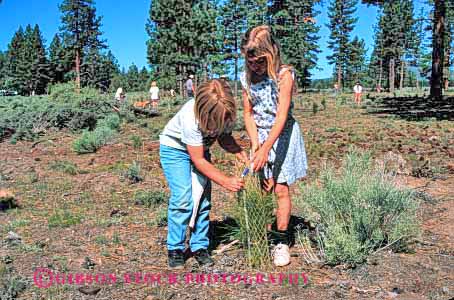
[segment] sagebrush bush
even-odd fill
[[[116,135],[115,131],[107,127],[98,127],[93,131],[84,131],[80,137],[76,139],[73,143],[73,149],[76,153],[80,154],[93,153],[97,151],[97,150],[108,143],[113,140]]]
[[[76,139],[73,143],[73,149],[77,154],[94,153],[101,147],[112,141],[116,137],[117,133],[116,130],[118,130],[120,126],[121,122],[120,118],[115,114],[108,114],[105,118],[100,120],[94,131],[89,131],[85,130],[80,137]]]
[[[68,174],[73,175],[77,175],[79,172],[79,170],[76,164],[70,161],[68,161],[56,160],[49,165],[50,169],[62,172]]]
[[[150,208],[159,206],[161,204],[166,203],[169,198],[169,194],[163,191],[137,191],[134,196],[134,200],[136,205],[143,205]]]
[[[312,221],[320,224],[322,229],[320,236],[325,260],[331,264],[345,263],[353,265],[364,261],[370,253],[379,248],[387,246],[391,249],[398,250],[406,250],[411,242],[419,233],[419,224],[417,218],[418,201],[414,198],[411,190],[400,187],[396,184],[393,177],[385,172],[382,165],[374,165],[370,153],[361,153],[351,148],[344,161],[337,175],[333,167],[325,167],[322,171],[318,182],[302,186],[302,195],[295,200],[295,205]]]
[[[109,114],[104,118],[99,120],[97,124],[97,127],[105,127],[109,128],[113,130],[119,130],[121,122],[120,117],[116,114]]]
[[[142,169],[140,163],[136,161],[133,161],[133,162],[128,168],[122,175],[122,177],[127,179],[132,183],[137,183],[144,180]]]
[[[81,89],[79,94],[74,91],[73,85],[69,84],[52,86],[50,96],[45,96],[23,97],[19,96],[11,97],[4,97],[0,98],[0,140],[6,135],[14,131],[13,140],[32,140],[52,129],[60,129],[67,128],[71,130],[78,130],[86,128],[92,130],[95,128],[97,120],[102,118],[107,115],[112,113],[112,100],[108,96],[99,94],[96,90],[90,89]]]

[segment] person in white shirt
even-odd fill
[[[156,81],[152,81],[151,86],[149,91],[153,110],[157,111],[157,109],[159,98],[159,89],[157,86],[157,85]]]
[[[122,87],[119,87],[116,92],[115,96],[115,100],[120,101],[118,102],[123,102],[125,99],[125,94]]]
[[[363,89],[359,82],[356,82],[356,84],[353,89],[354,91],[355,97],[354,99],[356,104],[359,106],[361,105],[361,101],[362,89]]]

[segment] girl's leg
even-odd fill
[[[280,267],[288,265],[290,263],[289,238],[288,227],[290,219],[291,209],[291,202],[289,192],[289,188],[287,184],[281,184],[277,183],[275,187],[275,193],[277,196],[278,207],[276,213],[276,221],[277,229],[274,233],[276,239],[272,242],[276,245],[275,246],[272,251],[273,261],[273,265]]]
[[[168,182],[171,192],[168,208],[168,225],[167,246],[168,250],[185,250],[186,231],[192,212],[193,203],[192,198],[191,164],[189,154],[185,151],[161,145],[160,148],[160,159],[164,174]]]
[[[288,184],[281,184],[277,183],[275,189],[275,193],[277,197],[278,207],[276,212],[277,226],[278,231],[287,231],[289,223],[291,214],[291,210],[292,206],[290,197],[289,188]]]

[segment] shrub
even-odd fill
[[[121,122],[120,117],[116,114],[109,114],[104,118],[98,121],[97,126],[98,127],[106,127],[113,130],[119,130]]]
[[[0,139],[8,135],[14,133],[13,140],[32,140],[45,133],[50,129],[59,129],[68,128],[71,130],[78,130],[86,128],[93,130],[97,120],[112,112],[112,101],[104,95],[100,95],[95,89],[82,89],[79,94],[75,93],[73,85],[69,84],[62,84],[51,87],[51,96],[19,97],[4,97],[0,98]]]
[[[23,292],[27,289],[28,283],[26,279],[14,274],[15,273],[9,270],[2,272],[6,274],[0,274],[0,299],[15,299]]]
[[[78,166],[73,163],[74,162],[67,161],[63,161],[57,160],[50,164],[50,169],[62,172],[68,174],[73,175],[77,175],[79,172]]]
[[[73,149],[77,154],[94,153],[101,147],[112,141],[116,135],[116,131],[120,126],[120,118],[114,114],[110,114],[100,121],[98,125],[94,131],[84,131],[80,137],[73,142]]]
[[[269,265],[270,258],[268,242],[267,225],[272,223],[272,219],[273,201],[270,195],[264,193],[261,189],[259,179],[255,176],[248,176],[245,181],[245,188],[237,194],[238,202],[233,211],[233,216],[239,226],[232,228],[235,238],[241,241],[246,250],[246,255],[248,263],[251,267],[263,267]]]
[[[369,153],[361,154],[355,150],[351,149],[342,165],[339,174],[335,174],[334,168],[326,167],[322,170],[319,181],[302,189],[302,197],[296,200],[295,205],[303,210],[308,217],[321,226],[319,247],[324,249],[324,257],[329,264],[345,263],[353,265],[363,262],[369,254],[381,247],[388,247],[394,250],[408,250],[409,243],[419,234],[419,226],[416,215],[418,203],[410,190],[398,187],[391,175],[385,173],[383,165],[374,167]]]
[[[142,179],[144,179],[142,175],[141,165],[137,161],[133,161],[133,162],[128,168],[122,175],[123,177],[127,179],[132,183],[137,183],[144,180]]]
[[[94,131],[84,131],[80,137],[76,139],[73,143],[73,149],[76,153],[80,154],[93,153],[95,152],[109,141],[115,135],[114,131],[108,128],[104,127],[100,127],[100,128]]]
[[[319,105],[315,102],[313,102],[312,105],[312,112],[314,115],[318,113],[317,112],[319,111]]]
[[[80,224],[82,221],[82,216],[78,214],[74,214],[70,211],[66,209],[61,210],[60,208],[59,210],[55,211],[53,215],[51,215],[48,219],[48,226],[51,227],[71,227],[69,226]]]
[[[142,146],[142,140],[140,136],[139,136],[134,135],[130,137],[131,140],[133,144],[133,148],[137,150]]]
[[[150,208],[152,207],[156,207],[163,203],[167,202],[169,198],[169,196],[166,192],[162,191],[137,191],[134,196],[134,200],[136,205],[143,205]]]

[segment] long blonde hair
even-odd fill
[[[194,109],[196,118],[199,122],[199,126],[202,133],[209,134],[214,131],[218,133],[218,135],[222,134],[229,126],[234,124],[236,120],[236,106],[232,91],[229,85],[225,80],[213,79],[201,84],[197,89],[195,100],[195,107]]]
[[[292,66],[283,64],[281,60],[280,51],[280,46],[271,33],[271,27],[264,25],[250,28],[245,34],[241,42],[241,52],[245,59],[249,57],[265,57],[267,62],[267,75],[275,82],[278,87],[279,84],[279,72],[283,66],[292,70]],[[252,72],[249,68],[247,63],[245,63],[246,79],[249,88],[251,84],[251,78]],[[250,92],[247,89],[248,95],[250,99]]]

